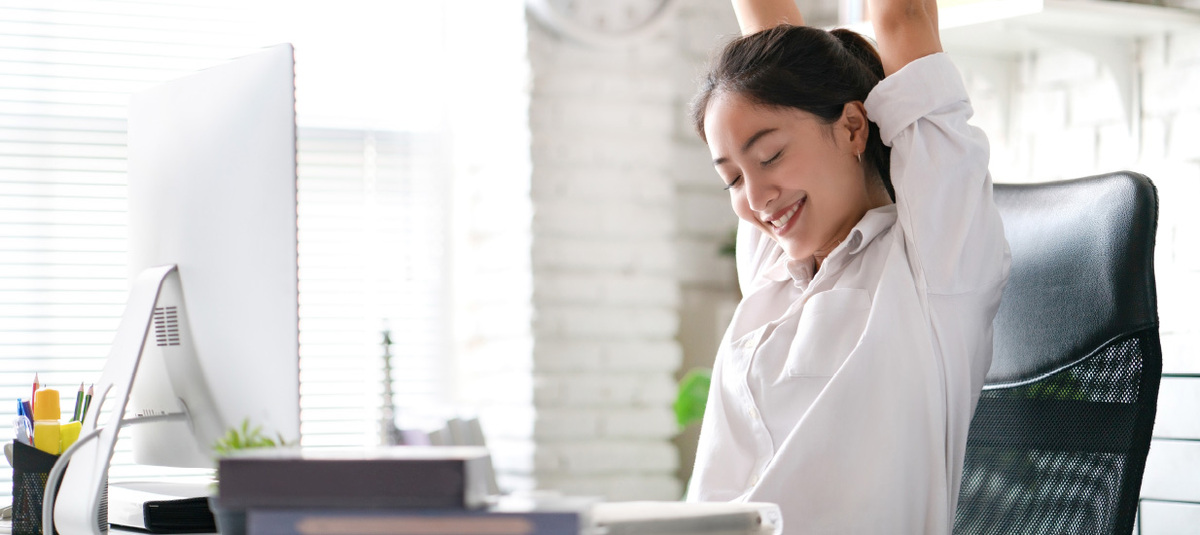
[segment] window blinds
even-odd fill
[[[302,436],[307,446],[364,445],[379,444],[378,420],[383,390],[382,330],[390,330],[393,342],[392,377],[396,406],[409,409],[435,404],[446,387],[440,356],[444,353],[446,277],[444,186],[440,138],[435,135],[331,129],[300,128],[299,173],[301,372]]]
[[[14,415],[17,398],[28,399],[35,372],[43,384],[61,389],[68,412],[80,382],[92,383],[99,375],[127,296],[125,188],[125,110],[130,93],[275,43],[255,34],[245,4],[217,1],[0,0],[0,414]],[[308,446],[375,445],[382,388],[380,330],[392,330],[394,389],[401,409],[439,402],[447,380],[441,358],[446,347],[445,189],[441,135],[427,132],[400,132],[303,124],[298,133],[301,318],[302,441]],[[114,459],[113,479],[172,473],[163,469],[131,466],[128,445],[122,442]],[[0,495],[10,492],[10,472],[0,470]],[[12,440],[12,428],[5,424],[0,439]],[[297,44],[298,63],[303,62],[303,45]]]

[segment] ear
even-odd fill
[[[844,105],[842,116],[839,120],[839,126],[842,131],[838,139],[850,143],[849,148],[856,154],[862,153],[866,149],[869,132],[869,123],[864,105],[861,101],[852,101]]]

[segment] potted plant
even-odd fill
[[[681,429],[693,423],[700,422],[703,418],[711,381],[711,369],[705,368],[694,368],[686,373],[679,383],[676,398],[673,407],[678,424]]]
[[[281,447],[289,445],[280,434],[273,438],[264,434],[261,426],[252,427],[248,419],[242,421],[241,426],[229,429],[224,436],[216,441],[213,445],[213,452],[217,458],[228,456],[238,452],[252,449]],[[218,498],[219,492],[219,479],[214,485],[214,494],[209,496],[208,501],[215,520],[218,532],[222,535],[245,535],[246,511],[238,509],[227,509],[220,506]]]

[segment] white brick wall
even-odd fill
[[[688,29],[680,36],[678,44],[682,59],[674,72],[675,99],[674,162],[670,171],[675,190],[677,236],[674,246],[677,261],[675,274],[679,281],[683,306],[679,310],[679,338],[683,353],[683,362],[676,375],[676,379],[691,368],[712,366],[718,343],[728,321],[724,316],[739,299],[732,259],[719,254],[720,246],[729,239],[737,220],[731,209],[727,192],[712,166],[709,151],[696,135],[687,108],[710,58],[718,47],[740,32],[728,0],[680,2],[681,27]],[[679,448],[681,481],[686,481],[691,474],[699,425],[694,425],[675,439]]]
[[[517,488],[551,488],[571,493],[596,494],[612,499],[678,499],[682,490],[675,473],[679,455],[669,441],[677,432],[670,406],[674,395],[674,372],[681,360],[678,342],[680,293],[676,272],[676,199],[672,178],[676,88],[671,74],[679,59],[674,26],[635,47],[591,48],[554,34],[530,18],[528,37],[532,78],[530,114],[533,216],[532,227],[532,391],[527,412],[508,410],[509,428],[523,434],[533,461],[526,466],[515,463],[505,476]]]
[[[1200,233],[1200,216],[1192,202],[1200,192],[1200,132],[1194,127],[1200,116],[1200,102],[1193,97],[1200,88],[1200,54],[1195,49],[1200,40],[1200,28],[1193,31],[1162,36],[1147,43],[1142,54],[1145,80],[1143,106],[1146,111],[1143,130],[1147,135],[1151,132],[1150,123],[1166,133],[1146,137],[1141,165],[1158,186],[1161,206],[1156,273],[1159,278],[1160,313],[1164,345],[1164,373],[1195,373],[1200,366],[1200,311],[1195,304],[1195,297],[1200,295],[1200,262],[1196,262]],[[1192,391],[1200,391],[1200,379],[1181,379]],[[1149,79],[1173,78],[1176,83],[1150,85]],[[1170,413],[1184,407],[1167,401],[1163,406]],[[1200,411],[1200,406],[1189,405],[1191,418]],[[1200,491],[1200,482],[1192,480],[1192,484]],[[1150,148],[1152,141],[1164,146]],[[1200,432],[1189,438],[1200,438]]]

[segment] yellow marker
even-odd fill
[[[38,449],[54,455],[59,455],[62,451],[61,431],[59,420],[61,416],[59,391],[48,388],[36,390],[34,408],[34,446]]]
[[[73,421],[60,425],[61,445],[62,451],[66,451],[69,447],[75,443],[78,438],[81,431],[82,422],[78,421]]]

